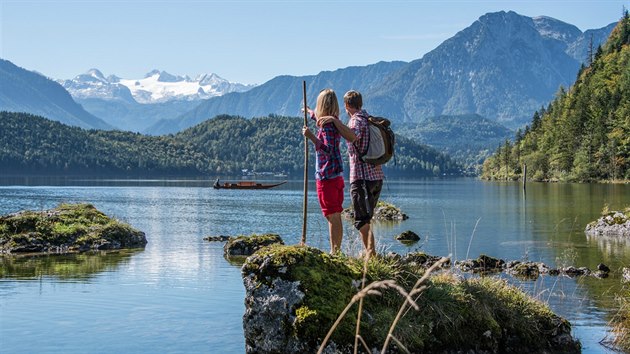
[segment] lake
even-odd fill
[[[41,257],[0,257],[0,353],[243,353],[245,349],[242,325],[244,290],[238,265],[229,264],[223,257],[223,243],[203,241],[204,236],[279,233],[288,245],[298,243],[302,232],[302,181],[294,181],[270,190],[215,190],[209,187],[213,181],[185,180],[139,180],[23,179],[0,179],[0,215],[26,209],[39,210],[54,207],[63,202],[89,202],[107,214],[126,222],[146,233],[149,244],[142,250]],[[599,342],[608,335],[608,322],[616,307],[614,297],[622,287],[620,269],[630,264],[630,242],[611,239],[588,239],[584,233],[585,224],[598,218],[605,204],[613,211],[630,205],[630,185],[608,184],[528,184],[526,196],[518,182],[489,182],[464,178],[454,179],[386,180],[381,199],[399,206],[410,218],[400,223],[381,223],[376,226],[377,249],[382,252],[404,253],[417,250],[461,260],[485,254],[503,259],[541,261],[553,267],[571,265],[595,268],[601,261],[612,269],[608,279],[555,277],[547,276],[534,281],[512,281],[527,292],[549,304],[552,309],[572,323],[574,335],[582,341],[585,353],[608,352]],[[327,227],[316,200],[314,184],[310,184],[306,244],[328,250]],[[359,251],[358,234],[344,221],[344,250],[352,255]],[[393,238],[407,229],[421,235],[422,240],[411,248],[403,245]]]

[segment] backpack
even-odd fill
[[[369,135],[368,133],[368,147],[366,152],[359,155],[359,159],[364,162],[376,165],[381,165],[386,163],[391,159],[394,154],[395,137],[394,133],[390,127],[391,123],[387,118],[370,116],[369,115],[368,120]]]

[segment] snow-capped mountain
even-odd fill
[[[130,90],[124,85],[117,82],[121,79],[113,75],[107,78],[97,69],[91,69],[83,74],[81,74],[70,80],[57,80],[72,96],[75,100],[80,99],[86,99],[95,98],[112,101],[118,100],[132,103],[134,100]]]
[[[75,99],[99,99],[111,101],[123,101],[128,102],[135,101],[142,104],[162,103],[172,101],[195,101],[219,96],[232,92],[245,92],[254,86],[236,83],[232,83],[214,74],[201,74],[192,79],[188,76],[173,75],[164,71],[154,70],[148,73],[142,79],[130,79],[120,78],[114,75],[106,77],[97,69],[90,69],[89,71],[70,80],[58,80],[68,90]]]

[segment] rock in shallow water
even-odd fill
[[[24,211],[0,217],[0,253],[54,253],[83,252],[93,250],[112,250],[126,248],[142,248],[148,243],[145,234],[128,225],[107,216],[90,204],[61,204],[57,208],[41,211]]]
[[[614,211],[602,216],[596,221],[590,223],[586,226],[585,233],[590,236],[602,236],[625,237],[630,237],[630,217],[622,212],[620,211]]]

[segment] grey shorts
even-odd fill
[[[383,182],[382,180],[373,181],[365,180],[358,180],[351,183],[350,188],[351,199],[354,210],[354,225],[356,229],[361,229],[365,224],[369,224],[373,216],[374,210],[380,196]]]

